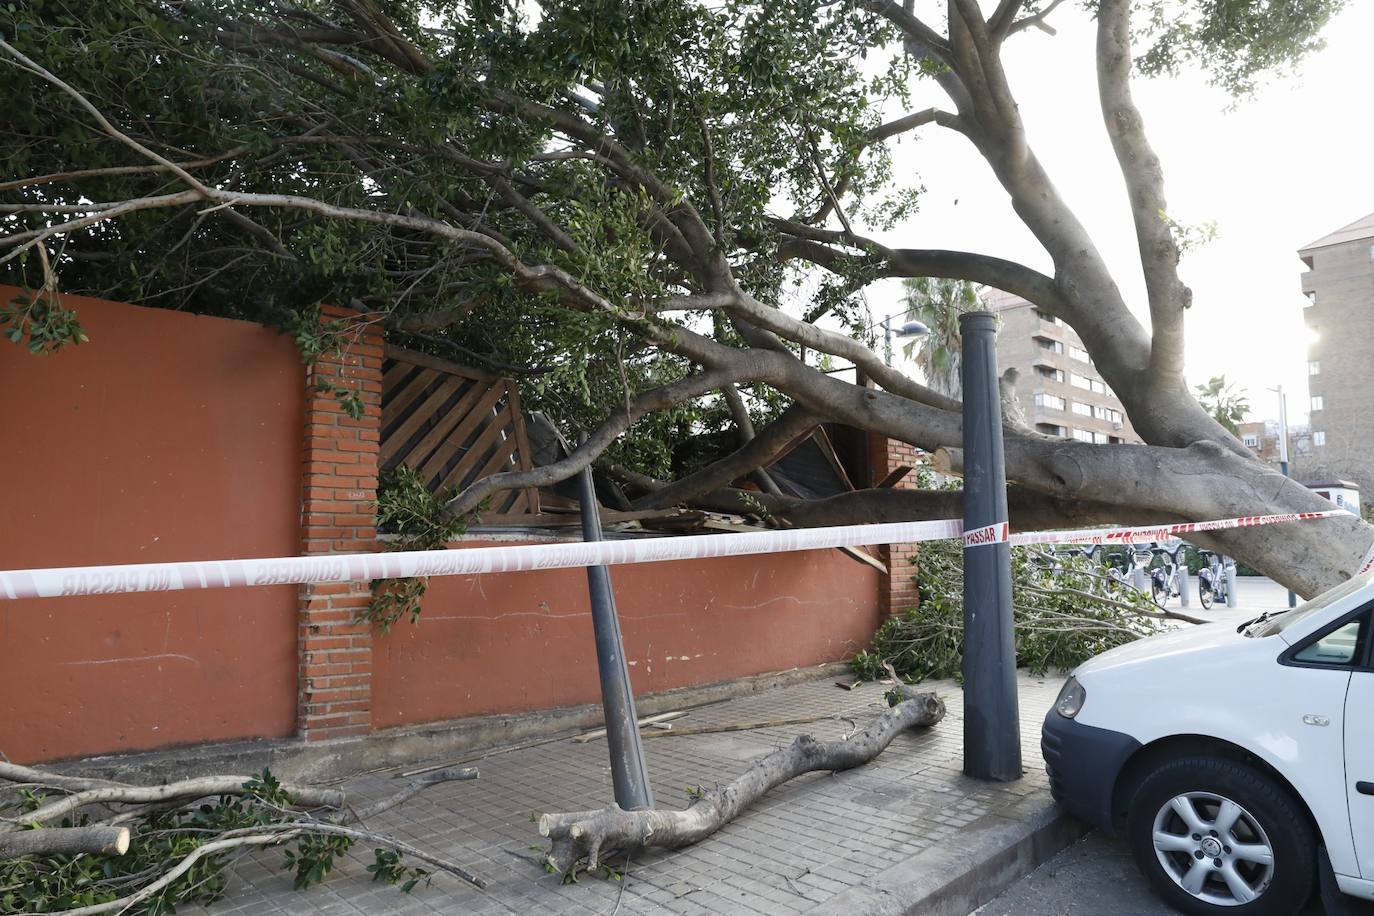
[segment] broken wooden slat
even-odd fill
[[[687,711],[673,711],[639,719],[637,723],[640,727],[661,723],[687,716]],[[604,727],[575,736],[572,740],[576,743],[586,743],[605,736],[608,732]]]

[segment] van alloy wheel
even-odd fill
[[[1273,845],[1255,817],[1234,801],[1219,795],[1203,792],[1188,792],[1174,797],[1164,804],[1155,815],[1153,827],[1153,845],[1161,866],[1182,890],[1199,900],[1218,906],[1240,906],[1257,899],[1268,887],[1274,872]]]

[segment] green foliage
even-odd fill
[[[289,310],[281,324],[283,331],[291,336],[300,351],[303,364],[312,370],[322,356],[339,351],[345,344],[346,325],[338,320],[323,320],[318,302],[312,306]],[[361,419],[365,410],[360,388],[349,388],[326,377],[317,375],[314,382],[314,389],[320,393],[333,395],[345,412],[354,419]]]
[[[1236,96],[1252,94],[1265,73],[1290,73],[1303,58],[1325,45],[1318,34],[1332,16],[1345,6],[1347,0],[1137,0],[1138,37],[1145,48],[1136,61],[1142,72],[1152,75],[1173,75],[1189,65],[1207,70],[1214,83]]]
[[[1012,548],[1013,607],[1018,664],[1039,675],[1051,670],[1068,670],[1099,653],[1158,631],[1157,621],[1145,615],[1154,611],[1148,597],[1105,576],[1101,564],[1079,557],[1058,559],[1058,570],[1052,573],[1035,548]],[[920,603],[901,617],[886,621],[878,630],[870,647],[857,653],[850,663],[858,676],[872,681],[886,676],[884,662],[891,663],[899,675],[914,682],[929,678],[960,678],[963,653],[963,550],[961,541],[928,541],[915,560]]]
[[[1248,397],[1233,384],[1227,384],[1224,375],[1212,376],[1205,385],[1196,385],[1195,389],[1199,404],[1233,435],[1238,433],[1238,423],[1243,421],[1250,408]]]
[[[941,393],[957,398],[961,396],[960,365],[961,337],[959,318],[963,313],[984,308],[975,284],[961,280],[941,278],[910,278],[903,281],[905,317],[919,320],[929,328],[929,333],[910,342],[904,348],[907,355],[914,357],[929,386]]]
[[[242,793],[168,811],[148,813],[127,824],[132,836],[125,856],[68,855],[0,860],[0,915],[51,912],[105,903],[124,897],[173,868],[198,847],[232,831],[295,823],[297,818],[284,810],[289,802],[278,780],[267,770],[244,783]],[[181,905],[209,905],[224,896],[232,860],[228,852],[201,858],[171,884],[123,912],[130,916],[171,914]],[[282,841],[286,848],[285,867],[295,873],[295,887],[301,890],[324,879],[352,842],[346,837],[308,833]],[[370,867],[375,879],[394,884],[403,881],[402,890],[408,891],[429,874],[422,869],[406,867],[397,854],[378,851],[378,866]],[[36,808],[37,794],[26,790],[16,808],[20,811]],[[59,826],[80,826],[86,821],[66,819]],[[15,816],[16,811],[8,811],[0,801],[0,816]]]
[[[9,342],[26,347],[32,354],[50,354],[68,345],[87,342],[88,338],[78,320],[76,311],[64,308],[57,297],[44,292],[27,291],[0,306],[0,332]]]
[[[377,496],[376,518],[379,529],[393,536],[392,547],[398,550],[432,550],[441,548],[468,529],[472,516],[452,516],[445,507],[455,494],[451,487],[432,494],[416,470],[403,466],[380,474]],[[373,596],[363,616],[386,633],[401,617],[408,616],[412,623],[418,623],[423,597],[427,588],[427,577],[373,580]]]
[[[374,850],[375,862],[366,868],[373,876],[374,881],[395,885],[399,883],[402,893],[410,893],[422,879],[428,885],[431,879],[431,874],[428,870],[418,867],[409,867],[405,865],[400,854],[392,850],[377,848]]]

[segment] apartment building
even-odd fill
[[[1238,423],[1237,433],[1243,444],[1259,458],[1269,464],[1278,465],[1281,455],[1279,422],[1271,420]]]
[[[997,313],[1001,321],[996,345],[999,370],[1018,369],[1017,395],[1031,425],[1042,433],[1096,443],[1137,443],[1143,441],[1135,433],[1119,400],[1097,371],[1080,338],[1070,327],[1015,295],[991,289],[984,294],[989,308]]]
[[[1301,288],[1308,300],[1304,309],[1304,321],[1312,333],[1308,351],[1308,373],[1311,455],[1304,467],[1314,475],[1352,480],[1367,494],[1374,486],[1374,405],[1371,398],[1371,384],[1374,380],[1374,335],[1369,332],[1369,322],[1374,319],[1374,213],[1300,248],[1298,254],[1308,269],[1301,277]]]

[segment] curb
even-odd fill
[[[808,911],[813,916],[967,916],[1089,831],[1090,827],[1067,814],[1045,794],[1037,794],[1018,803],[1004,814],[986,815],[960,832],[954,842],[928,849]]]

